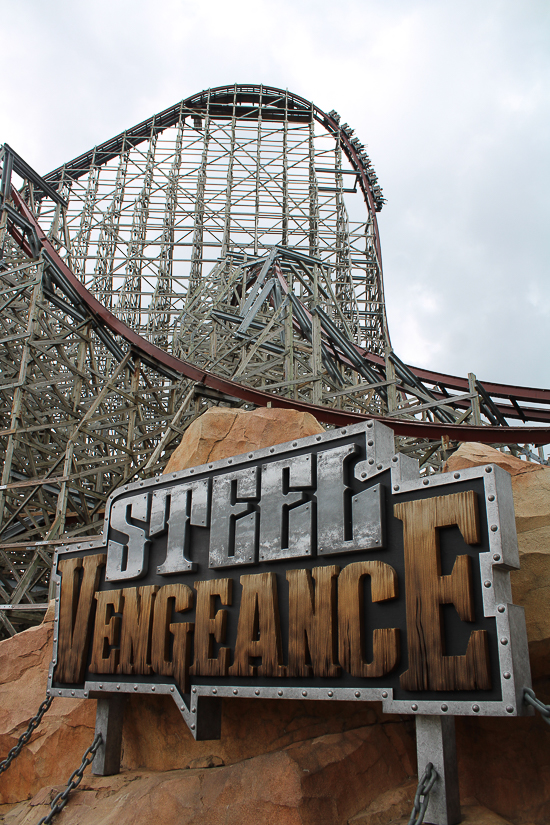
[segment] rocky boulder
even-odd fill
[[[252,411],[247,411],[218,407],[212,407],[193,422],[186,430],[180,443],[172,455],[165,469],[165,473],[175,472],[200,465],[304,437],[323,433],[324,429],[311,414],[289,409],[262,408]]]
[[[449,459],[445,468],[450,472],[473,466],[495,463],[507,470],[511,476],[521,569],[511,573],[511,578],[514,601],[525,608],[532,673],[535,678],[550,675],[550,467],[523,460],[485,445],[464,442]]]

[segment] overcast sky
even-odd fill
[[[263,83],[284,88],[312,100],[326,111],[335,107],[367,146],[388,202],[379,216],[390,332],[395,351],[409,363],[459,375],[472,371],[481,379],[550,388],[550,301],[548,240],[550,173],[550,3],[546,0],[311,0],[92,0],[0,0],[3,78],[0,88],[0,142],[7,142],[42,174],[187,96],[210,86],[238,83]]]

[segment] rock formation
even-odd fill
[[[406,825],[416,787],[414,724],[411,718],[383,715],[378,703],[338,703],[234,699],[224,703],[221,741],[194,742],[171,698],[136,696],[128,698],[124,727],[122,773],[113,777],[93,777],[88,769],[79,790],[75,791],[59,821],[60,825],[119,825],[149,823],[152,819],[182,825],[358,825]],[[467,825],[542,825],[550,821],[550,727],[538,716],[517,719],[457,718],[457,738],[464,821]],[[512,458],[490,448],[465,444],[450,458],[448,470],[491,462],[502,464],[512,474],[522,569],[513,576],[515,602],[525,605],[536,693],[543,701],[550,702],[550,622],[548,600],[550,582],[550,470]],[[56,697],[27,748],[0,778],[0,824],[33,825],[49,811],[49,802],[64,785],[94,737],[95,701]],[[171,471],[323,431],[312,417],[287,411],[263,410],[247,413],[219,409],[210,411],[190,426],[172,460]],[[44,698],[53,631],[51,612],[42,625],[0,643],[0,759],[7,754]],[[218,433],[230,433],[223,441]]]

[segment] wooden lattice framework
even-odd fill
[[[6,636],[39,620],[48,601],[49,573],[54,546],[100,532],[107,495],[120,484],[161,471],[185,427],[210,404],[293,406],[310,410],[329,426],[376,415],[394,427],[399,448],[419,458],[426,472],[436,472],[459,438],[475,438],[540,458],[524,445],[550,442],[550,391],[490,385],[407,367],[392,351],[386,321],[376,213],[384,202],[365,148],[333,111],[328,115],[288,92],[264,87],[238,86],[201,92],[41,178],[8,146],[3,147],[0,237],[0,437],[4,457],[0,493],[0,631]],[[351,222],[345,201],[359,197],[364,220]],[[509,425],[516,418],[524,429]]]

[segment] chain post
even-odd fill
[[[439,716],[417,715],[416,720],[418,775],[421,776],[430,763],[437,774],[429,788],[431,792],[425,809],[426,821],[438,825],[456,825],[461,821],[455,730],[455,721],[453,716]]]
[[[118,774],[120,770],[120,762],[122,742],[122,735],[124,708],[126,701],[126,696],[98,697],[97,704],[95,734],[102,736],[102,743],[95,755],[92,767],[93,774],[103,776]]]

